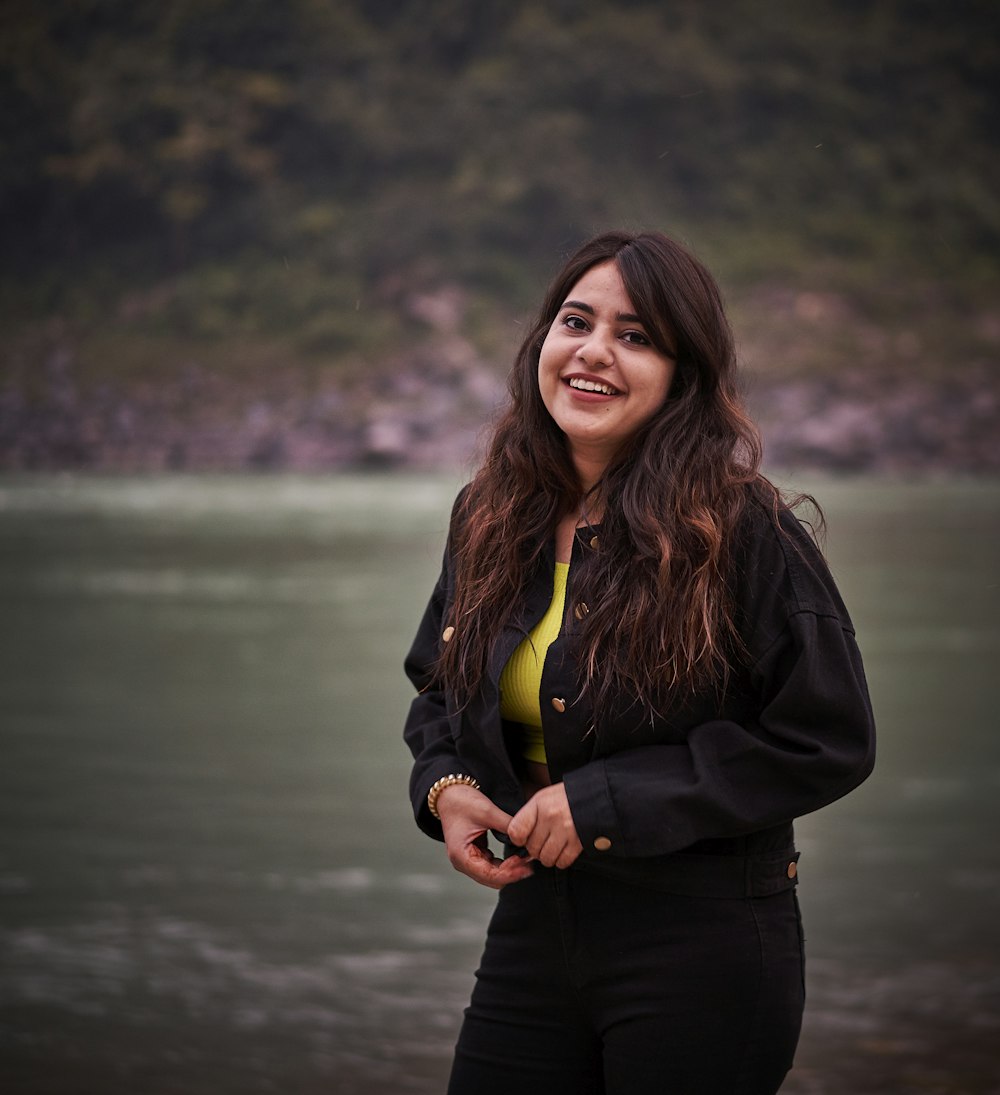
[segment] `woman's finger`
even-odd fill
[[[509,838],[517,847],[528,847],[528,842],[536,824],[538,806],[534,799],[538,796],[533,796],[518,812],[513,818],[508,821],[506,831]]]
[[[486,849],[471,845],[466,848],[465,855],[452,860],[453,866],[481,885],[496,889],[528,877],[533,873],[530,863],[518,856],[514,855],[502,861]]]

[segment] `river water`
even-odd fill
[[[0,1091],[15,1093],[367,1094],[440,1092],[493,896],[450,871],[439,846],[420,836],[410,820],[400,729],[409,694],[399,666],[438,566],[454,480],[392,476],[323,478],[5,478],[0,489]],[[816,492],[828,513],[828,554],[858,627],[879,721],[881,754],[875,776],[853,796],[799,823],[803,908],[809,945],[807,1019],[796,1067],[782,1090],[793,1095],[1000,1093],[1000,584],[1000,483],[909,484],[860,480],[797,483]]]

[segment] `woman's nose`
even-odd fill
[[[590,367],[609,366],[614,363],[614,343],[608,332],[604,332],[599,328],[594,328],[590,333],[588,338],[579,346],[578,355],[582,361]]]

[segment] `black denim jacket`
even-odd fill
[[[577,831],[585,849],[577,865],[628,878],[655,878],[658,864],[678,862],[675,853],[697,856],[771,857],[794,882],[792,820],[838,799],[866,779],[874,764],[874,721],[852,622],[826,565],[809,536],[790,512],[781,513],[781,529],[759,504],[749,504],[739,532],[730,579],[739,628],[748,656],[724,689],[705,692],[652,721],[625,695],[595,729],[587,702],[579,697],[572,625],[548,649],[541,682],[543,733],[551,778],[564,782]],[[478,695],[461,711],[433,681],[431,669],[450,621],[452,571],[448,554],[406,661],[406,671],[417,691],[403,733],[415,760],[409,787],[417,823],[425,833],[442,840],[441,826],[426,809],[426,793],[438,778],[453,773],[472,774],[501,809],[514,814],[526,800],[516,769],[517,731],[500,717],[499,677],[513,650],[550,605],[554,556],[550,543],[532,577],[523,601],[503,632]],[[573,546],[567,593],[567,622],[575,618],[574,572],[589,551],[600,550],[600,528],[579,530]]]

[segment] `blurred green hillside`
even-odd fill
[[[600,228],[656,226],[690,242],[717,273],[763,369],[823,369],[865,349],[846,329],[891,328],[911,348],[910,366],[931,374],[995,351],[998,337],[1000,8],[995,0],[619,0],[284,0],[6,0],[0,11],[0,317],[6,366],[30,389],[33,364],[57,342],[71,345],[82,379],[168,378],[184,358],[248,378],[275,367],[380,370],[446,327],[492,361],[508,358],[517,326],[562,254]],[[829,323],[797,341],[794,330],[813,321],[816,301]],[[808,294],[804,306],[774,307],[787,292]]]

